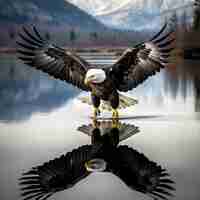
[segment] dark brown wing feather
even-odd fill
[[[167,27],[166,23],[162,28],[152,39],[148,41],[135,46],[135,48],[130,49],[126,50],[119,60],[112,66],[108,69],[109,71],[108,73],[110,77],[114,82],[116,87],[119,91],[127,91],[132,89],[136,87],[145,80],[149,77],[153,75],[166,65],[169,61],[170,53],[173,49],[171,46],[174,40],[172,37],[173,30],[163,34]]]
[[[55,192],[62,191],[71,187],[78,182],[83,179],[90,174],[86,169],[84,165],[86,161],[90,160],[92,156],[92,145],[85,145],[78,148],[60,157],[45,163],[42,165],[33,168],[29,171],[23,174],[23,175],[20,179],[20,183],[22,194],[21,194],[24,200],[34,199],[35,200],[45,200],[49,197],[53,195]]]
[[[162,199],[166,200],[168,196],[173,196],[172,193],[175,189],[173,186],[174,182],[170,179],[170,175],[167,173],[165,169],[158,165],[154,162],[149,160],[146,156],[127,146],[119,146],[116,152],[117,156],[117,164],[113,165],[111,171],[117,176],[128,186],[133,189],[148,195],[154,198],[155,199]]]
[[[84,84],[84,80],[86,72],[89,67],[89,64],[78,56],[66,51],[65,49],[61,48],[49,43],[48,41],[43,38],[34,26],[31,31],[23,27],[23,33],[19,33],[20,41],[16,41],[19,46],[18,51],[19,55],[19,59],[20,59],[26,64],[47,73],[55,78],[66,81],[66,82],[70,83],[79,88],[87,91],[89,88]]]

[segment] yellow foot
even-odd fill
[[[116,129],[120,128],[120,126],[119,119],[117,118],[113,118],[112,121],[112,128],[118,128]]]
[[[112,112],[112,118],[118,119],[119,117],[119,115],[117,109],[113,109]]]

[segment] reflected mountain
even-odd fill
[[[21,189],[24,200],[34,199],[41,200],[47,199],[55,193],[72,187],[77,183],[93,173],[101,171],[104,172],[111,173],[118,177],[130,188],[150,196],[154,199],[166,199],[171,196],[174,189],[173,184],[174,182],[170,179],[170,175],[166,171],[166,170],[156,163],[150,160],[143,154],[125,145],[119,145],[119,142],[139,132],[138,127],[128,124],[119,123],[115,120],[113,121],[103,122],[96,122],[92,125],[83,125],[77,129],[91,137],[91,144],[84,145],[65,154],[58,158],[49,161],[39,166],[34,167],[29,171],[23,174],[20,180]]]
[[[62,106],[67,103],[67,101],[77,95],[79,91],[69,85],[57,80],[54,80],[42,73],[35,72],[35,71],[17,61],[16,57],[13,55],[1,55],[0,70],[0,111],[0,120],[8,122],[13,121],[20,121],[29,119],[33,113],[40,112],[48,113]]]

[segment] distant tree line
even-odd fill
[[[66,27],[60,26],[54,26],[56,27],[45,25],[47,26],[39,26],[39,29],[44,37],[48,40],[52,40],[56,43],[63,46],[83,47],[100,46],[133,46],[139,42],[146,40],[149,36],[153,34],[153,30],[140,31],[111,29],[106,28],[101,30],[95,31],[87,30],[83,30],[77,27],[67,26]],[[15,46],[16,37],[21,27],[17,25],[10,24],[5,26],[0,26],[0,46]],[[180,31],[186,31],[190,30],[190,23],[189,17],[186,11],[183,11],[181,15],[175,11],[171,15],[166,17],[165,20],[169,23],[171,27],[176,29]]]

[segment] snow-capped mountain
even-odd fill
[[[156,16],[166,15],[176,9],[181,10],[189,8],[191,13],[192,4],[193,0],[120,0],[122,1],[116,0],[106,0],[108,1],[100,0],[67,0],[84,10],[91,14],[105,24],[119,28],[132,29],[139,29],[143,27],[148,27],[146,26],[152,27],[158,23],[159,23],[161,18]]]
[[[106,1],[102,0],[66,0],[74,4],[82,9],[87,11],[89,13],[95,16],[101,15],[107,13],[108,11],[110,12],[121,9],[122,8],[131,2],[129,1],[131,0],[116,1],[118,0],[110,0]]]
[[[72,4],[63,0],[16,0],[14,1],[0,0],[0,24],[26,24],[24,23],[35,24],[33,23],[51,26],[66,26],[70,27],[73,26],[85,30],[102,29],[106,27],[101,23],[94,17],[83,10]]]

